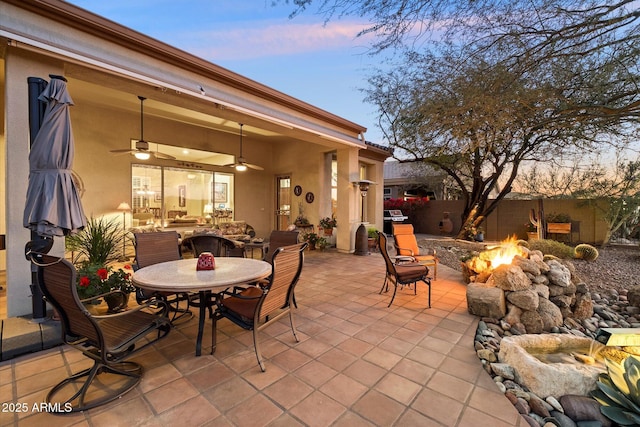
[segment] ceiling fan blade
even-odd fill
[[[260,166],[248,163],[245,163],[243,164],[249,168],[256,170],[264,170],[264,168]]]
[[[133,153],[137,151],[138,150],[132,149],[118,149],[116,150],[110,150],[111,153],[116,154],[120,154]]]
[[[164,153],[158,152],[151,152],[151,153],[155,158],[169,160],[176,160],[176,158],[175,157]]]

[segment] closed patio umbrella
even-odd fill
[[[63,236],[74,233],[86,226],[86,219],[72,175],[71,167],[74,155],[74,142],[70,120],[69,107],[73,102],[67,90],[66,78],[59,76],[49,76],[53,78],[38,98],[47,104],[44,114],[42,124],[33,142],[29,156],[29,180],[23,219],[23,225],[41,237]]]

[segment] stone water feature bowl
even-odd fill
[[[499,360],[512,366],[517,374],[516,380],[541,397],[554,396],[561,396],[569,394],[586,395],[596,387],[597,378],[600,373],[607,373],[604,363],[603,352],[612,357],[609,353],[616,350],[604,346],[593,339],[566,334],[525,334],[525,335],[505,337],[502,339],[498,356]]]

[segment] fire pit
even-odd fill
[[[553,258],[546,259],[540,251],[531,250],[520,244],[515,238],[511,238],[492,248],[487,249],[476,256],[464,262],[463,271],[468,284],[467,291],[467,303],[469,312],[478,316],[492,318],[505,321],[521,333],[533,333],[550,332],[562,325],[565,318],[582,319],[589,318],[593,313],[593,305],[587,285],[580,282],[572,273],[572,265]]]

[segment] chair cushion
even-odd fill
[[[223,300],[223,306],[227,308],[227,309],[236,313],[242,317],[244,321],[252,321],[259,298],[262,294],[262,290],[258,287],[253,287],[253,286],[245,289],[239,294],[245,297],[253,297],[253,299],[244,299],[231,296]]]
[[[415,255],[419,254],[419,250],[415,236],[412,234],[404,235],[394,235],[395,242],[395,246],[399,249],[399,255]]]
[[[418,280],[428,274],[428,268],[422,264],[416,263],[406,263],[404,264],[396,265],[395,267],[397,275],[399,280],[404,281]]]

